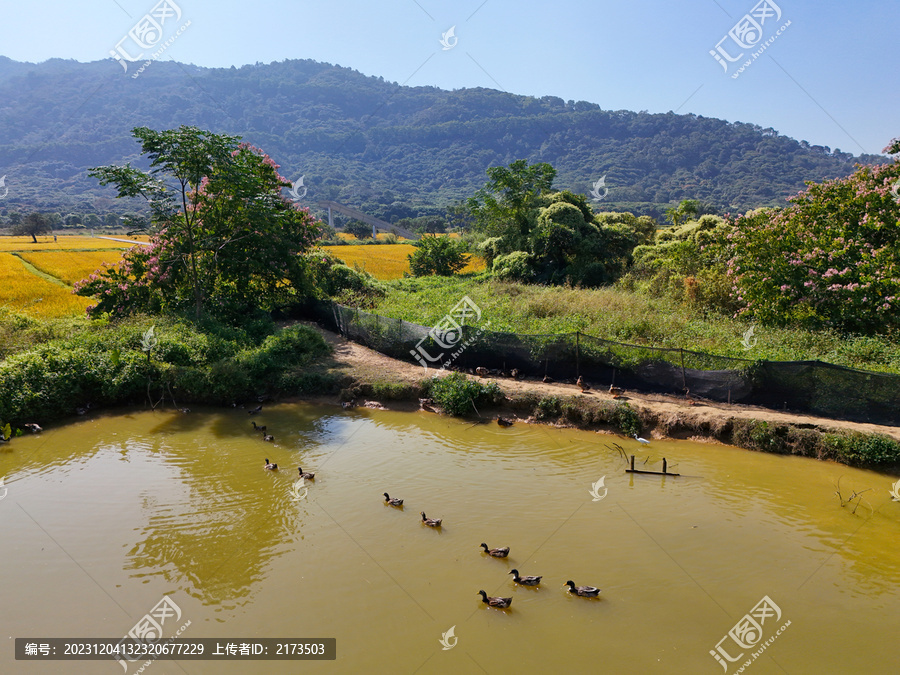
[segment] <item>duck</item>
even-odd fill
[[[346,410],[351,409],[355,407],[355,403],[352,401],[348,401],[346,402],[342,402],[341,404],[342,408]]]
[[[597,597],[601,591],[601,589],[591,586],[575,586],[574,581],[568,580],[565,585],[569,587],[569,591],[574,593],[579,596],[584,597]]]
[[[278,465],[274,463],[270,463],[268,458],[266,458],[264,468],[267,470],[273,470],[273,471],[278,469]]]
[[[625,391],[624,389],[617,387],[613,385],[610,385],[609,392],[614,398],[618,398],[624,395]]]
[[[504,558],[508,556],[510,551],[509,547],[496,548],[492,549],[488,548],[487,543],[481,543],[480,545],[484,550],[488,554],[493,557]]]
[[[518,584],[529,586],[535,586],[539,585],[542,578],[542,576],[522,576],[520,577],[517,569],[514,569],[509,572],[514,575],[513,581]]]
[[[300,466],[298,466],[298,473],[300,478],[311,480],[315,480],[315,473],[308,472],[304,472]]]
[[[383,493],[385,498],[385,502],[389,505],[394,506],[403,506],[403,499],[399,498],[391,498],[387,492]]]
[[[545,375],[542,379],[542,382],[548,384],[554,383],[554,379],[550,377]]]
[[[251,410],[247,411],[249,415],[254,415],[259,414],[262,410],[262,405],[260,405],[255,408]]]
[[[265,425],[257,425],[256,421],[251,421],[254,430],[263,433],[265,433],[267,428]]]
[[[515,368],[510,371],[510,375],[514,380],[518,380],[519,379],[520,371]]]
[[[269,442],[274,442],[274,435],[264,434],[263,439],[264,441]]]
[[[498,416],[497,419],[497,424],[502,427],[509,427],[513,426],[513,421],[506,419],[502,417]]]
[[[39,433],[43,431],[42,427],[35,423],[27,423],[23,425],[23,429],[33,434]]]
[[[494,597],[488,596],[484,590],[477,591],[482,597],[482,601],[489,606],[502,609],[510,608],[512,602],[512,598]]]
[[[191,410],[189,408],[183,407],[185,408],[179,408],[179,412],[183,414],[187,414],[191,413]]]
[[[483,367],[477,367],[475,370],[475,374],[476,374],[481,377],[486,377],[488,376],[490,372],[487,368]]]
[[[581,375],[577,379],[575,384],[583,391],[581,392],[587,391],[591,389],[591,387],[585,383]]]
[[[422,522],[426,525],[432,527],[441,527],[442,523],[442,519],[427,518],[424,510],[421,514],[422,518]]]

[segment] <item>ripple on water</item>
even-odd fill
[[[0,505],[0,537],[16,544],[0,549],[10,602],[22,609],[0,620],[11,636],[27,624],[34,634],[109,633],[109,597],[139,617],[166,592],[177,598],[197,635],[322,635],[338,637],[343,672],[362,672],[374,655],[390,661],[394,669],[413,671],[427,661],[434,672],[462,672],[455,654],[468,655],[491,673],[513,663],[517,672],[583,672],[597,665],[597,631],[614,629],[619,638],[602,642],[603,664],[612,672],[699,672],[713,664],[708,650],[765,594],[773,598],[797,627],[792,638],[769,647],[790,672],[874,672],[889,659],[900,617],[886,610],[900,601],[900,556],[892,542],[900,537],[900,505],[889,501],[886,476],[808,460],[746,452],[720,446],[656,441],[642,447],[632,440],[517,423],[511,428],[428,415],[267,405],[259,418],[277,438],[266,444],[250,428],[245,410],[199,411],[186,416],[145,412],[67,426],[64,443],[18,439],[12,452],[0,453],[0,471],[10,492]],[[659,470],[663,456],[683,478],[625,475],[626,462],[610,443],[617,442],[643,466]],[[870,489],[871,510],[842,508],[834,494],[837,479],[846,490]],[[591,601],[566,594],[563,582],[601,586],[602,600]],[[476,591],[515,598],[509,615],[484,607]],[[545,575],[540,589],[516,588],[507,572]],[[464,649],[441,653],[438,638],[453,625]],[[318,476],[304,483],[302,500],[294,490],[298,463]],[[511,546],[509,559],[490,559],[478,545],[483,541],[492,547]],[[107,593],[85,590],[84,573],[101,580]],[[445,522],[440,531],[421,525],[422,511]],[[406,499],[403,510],[384,505],[384,492]],[[820,635],[853,636],[851,646],[819,640]],[[593,502],[591,487],[603,476],[605,497]],[[242,672],[217,663],[197,672]],[[134,619],[121,618],[112,633],[126,632]],[[648,651],[647,640],[661,636],[666,647]],[[265,457],[282,467],[276,473],[262,470]],[[882,608],[878,622],[870,622],[871,608]]]

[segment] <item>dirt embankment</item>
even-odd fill
[[[666,437],[665,427],[703,428],[720,429],[732,419],[755,420],[832,432],[841,429],[886,435],[900,441],[900,428],[873,424],[845,421],[779,411],[753,406],[705,401],[692,403],[681,397],[627,391],[622,399],[628,401],[634,408],[649,411],[657,420],[671,420],[673,424],[660,424],[651,433],[655,438]],[[333,357],[338,368],[362,382],[390,381],[416,385],[423,377],[446,372],[437,370],[424,371],[423,367],[391,358],[353,342],[313,324],[309,324],[321,333],[334,349]],[[582,393],[576,385],[556,383],[547,384],[537,380],[513,380],[509,378],[488,377],[491,381],[495,381],[507,396],[512,397],[528,393],[560,397],[583,396],[595,400],[612,400],[612,396],[602,389]],[[406,402],[381,401],[385,406],[400,409],[416,409],[417,405]]]

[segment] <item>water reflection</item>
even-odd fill
[[[266,406],[255,420],[276,437],[270,444],[253,431],[245,409],[107,415],[16,440],[0,452],[0,475],[10,493],[0,504],[4,510],[18,499],[75,561],[94,561],[105,570],[119,566],[120,585],[154,583],[189,594],[207,612],[196,619],[267,635],[321,633],[340,637],[347,664],[385,648],[413,670],[428,658],[439,636],[456,624],[460,643],[488,669],[498,649],[530,658],[522,672],[577,671],[591,661],[578,645],[594,640],[602,620],[616,626],[629,639],[609,648],[604,660],[613,672],[631,667],[651,673],[641,646],[648,635],[668,635],[682,646],[678,653],[657,657],[668,666],[659,672],[694,672],[714,664],[707,651],[734,622],[728,612],[743,612],[768,593],[800,624],[816,627],[821,634],[860,629],[870,609],[894,606],[900,598],[900,503],[890,501],[890,477],[800,458],[778,457],[705,444],[653,441],[646,447],[633,440],[518,423],[510,429],[422,414],[340,410],[303,405]],[[0,555],[9,583],[25,587],[41,583],[41,567],[21,564],[22,552],[7,547]],[[35,524],[2,511],[6,541],[27,542],[30,560],[41,560],[31,541]],[[870,628],[865,639],[885,642],[900,628],[897,613],[880,614],[877,627]],[[480,610],[479,588],[493,596],[514,597],[510,616]],[[507,633],[513,627],[552,637],[555,646],[544,653]],[[603,587],[602,601],[588,602],[565,592],[564,581]],[[631,453],[638,469],[660,470],[663,458],[682,477],[624,474]],[[508,573],[544,574],[540,588],[516,585]],[[828,646],[806,664],[811,672],[833,664]],[[488,557],[479,545],[510,546],[509,558]],[[841,505],[835,494],[862,493],[867,503]],[[35,611],[52,613],[55,599],[35,596]],[[441,529],[422,525],[420,512],[444,519]],[[384,491],[405,500],[403,509],[384,504]],[[298,487],[297,465],[317,474]],[[796,653],[812,649],[809,639],[794,638]],[[592,489],[603,475],[602,501],[593,501]],[[432,663],[423,672],[462,672]],[[266,456],[282,468],[276,472],[263,471]],[[82,527],[77,538],[62,538],[67,530]],[[88,562],[82,565],[96,578],[105,578]],[[76,567],[67,581],[83,581]],[[824,603],[835,611],[823,615],[817,604]],[[887,652],[871,651],[873,664]]]

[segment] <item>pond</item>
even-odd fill
[[[583,431],[517,424],[511,428],[422,414],[280,403],[251,418],[246,410],[120,411],[84,419],[0,446],[0,563],[4,598],[2,672],[122,673],[115,661],[14,662],[14,637],[122,637],[166,595],[182,614],[165,624],[162,634],[194,638],[336,638],[337,660],[316,662],[157,661],[144,669],[160,673],[322,672],[477,673],[733,673],[750,660],[743,673],[896,672],[900,610],[900,502],[892,502],[888,476],[802,458],[774,456],[717,445],[677,441],[638,441]],[[664,457],[673,476],[626,474],[627,460],[613,443],[636,456],[636,469],[659,471]],[[576,597],[566,591],[566,581],[602,588],[599,599]],[[514,599],[507,612],[483,604],[478,591]],[[538,588],[515,585],[509,572],[516,567],[521,575],[543,575]],[[511,548],[508,558],[491,558],[479,545]],[[267,444],[249,421],[265,424],[275,441]],[[420,512],[444,520],[440,530],[422,524]],[[383,492],[405,499],[402,509],[385,505]],[[317,475],[298,483],[297,465]],[[265,458],[279,465],[279,471],[264,471]]]

